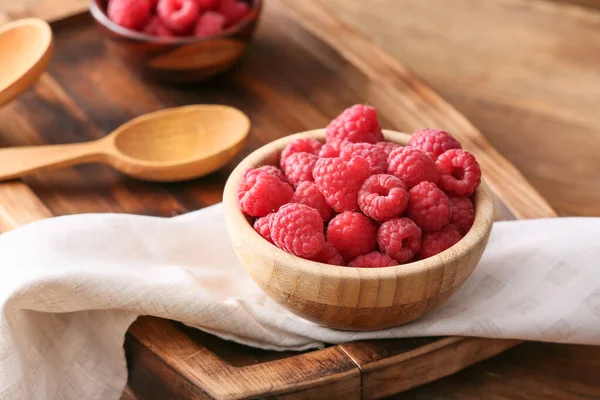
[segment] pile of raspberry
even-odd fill
[[[428,258],[453,246],[468,232],[474,222],[475,212],[471,197],[481,181],[481,170],[474,156],[461,148],[461,144],[448,132],[437,129],[421,129],[414,132],[407,146],[401,146],[384,140],[375,108],[359,104],[347,109],[330,123],[326,130],[326,144],[312,138],[302,138],[289,143],[280,154],[280,168],[270,165],[247,169],[238,188],[238,203],[243,212],[254,219],[254,229],[266,240],[287,252],[306,259],[334,265],[356,267],[387,267]]]
[[[206,37],[220,34],[225,30],[239,23],[249,14],[250,4],[243,0],[108,0],[107,12],[109,19],[123,27],[151,35],[164,37],[185,36]]]

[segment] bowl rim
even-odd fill
[[[247,17],[240,23],[229,28],[217,35],[213,35],[205,37],[163,37],[150,35],[123,27],[110,20],[107,15],[102,9],[99,3],[103,0],[90,0],[89,10],[92,16],[96,21],[111,31],[121,36],[147,43],[152,43],[178,45],[201,43],[226,38],[241,31],[256,20],[262,7],[262,0],[252,0],[252,6],[248,15],[255,11],[257,14],[254,18]]]
[[[467,253],[487,236],[491,230],[494,218],[494,200],[490,189],[484,179],[474,193],[475,217],[473,225],[469,231],[458,243],[442,252],[428,258],[397,266],[372,268],[342,267],[307,260],[285,252],[261,237],[254,229],[238,206],[237,201],[237,187],[245,169],[258,166],[268,155],[280,150],[288,143],[296,139],[308,137],[323,140],[325,136],[325,129],[318,129],[298,133],[275,140],[257,149],[242,160],[230,175],[226,183],[223,195],[223,201],[226,215],[239,231],[240,235],[252,239],[253,243],[263,243],[263,248],[270,253],[272,257],[294,267],[300,273],[337,278],[345,278],[377,281],[388,278],[393,279],[404,276],[420,274],[426,271],[438,268],[443,268],[446,262]],[[386,140],[404,144],[408,142],[410,135],[405,133],[389,130],[383,130]]]

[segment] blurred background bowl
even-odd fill
[[[250,12],[243,20],[218,35],[203,38],[193,37],[162,37],[154,36],[124,28],[110,20],[106,13],[107,0],[91,0],[90,7],[91,14],[102,32],[106,35],[108,48],[111,52],[119,57],[133,70],[144,78],[165,83],[191,83],[205,80],[229,69],[239,60],[246,50],[255,30],[262,7],[262,0],[250,0]]]

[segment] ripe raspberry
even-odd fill
[[[268,173],[276,177],[285,182],[287,181],[282,171],[276,167],[271,165],[266,165],[256,168],[249,169],[245,172],[245,176],[246,175],[250,173],[257,173],[261,171],[263,171]]]
[[[409,198],[407,215],[425,232],[437,231],[449,223],[450,217],[449,200],[446,194],[433,183],[424,181],[415,186],[409,190]]]
[[[389,173],[394,175],[401,179],[410,188],[423,181],[429,181],[437,184],[440,177],[440,173],[433,160],[422,151],[411,147],[401,147],[391,152],[388,161],[388,169]]]
[[[377,232],[377,240],[380,250],[395,260],[399,263],[405,263],[412,259],[419,250],[421,242],[421,230],[413,221],[408,218],[397,218],[382,223]]]
[[[409,146],[420,149],[428,155],[434,161],[444,152],[451,149],[461,149],[462,147],[460,143],[449,133],[445,131],[437,129],[421,129],[414,132],[408,144]]]
[[[152,3],[148,0],[112,0],[108,5],[107,12],[109,19],[121,26],[129,29],[138,30],[142,29],[147,24],[150,19],[152,11]]]
[[[340,158],[349,161],[354,156],[361,156],[370,164],[371,170],[371,174],[385,174],[387,171],[387,154],[381,149],[370,143],[349,143],[340,149]]]
[[[244,18],[249,12],[249,4],[243,1],[233,0],[222,0],[218,7],[218,11],[225,16],[227,22],[227,26],[231,26],[235,24]]]
[[[392,151],[402,146],[399,145],[395,143],[382,141],[384,142],[378,142],[374,145],[376,146],[383,150],[383,151],[387,154],[388,158]]]
[[[322,158],[318,160],[313,170],[313,174],[315,182],[324,196],[328,203],[335,211],[340,212],[358,209],[358,193],[364,181],[370,174],[370,167],[367,161],[361,157],[353,157],[350,161],[346,161],[339,158]]]
[[[312,172],[318,159],[316,155],[304,152],[294,153],[287,157],[283,169],[284,173],[288,181],[295,187],[301,182],[306,181],[312,182],[314,180]]]
[[[171,37],[175,35],[170,30],[163,23],[159,17],[153,16],[149,21],[143,29],[144,33],[151,35],[163,37]]]
[[[275,244],[280,248],[285,251],[300,257],[307,258],[312,258],[320,253],[324,245],[325,239],[323,232],[324,227],[323,222],[318,212],[312,208],[302,204],[286,204],[280,208],[278,212],[274,215],[271,224],[271,236]]]
[[[400,216],[407,207],[409,196],[405,184],[398,178],[394,176],[385,174],[373,175],[365,180],[358,194],[358,203],[360,208],[365,215],[377,221],[383,221]]]
[[[337,249],[346,261],[352,260],[358,256],[366,254],[375,250],[376,246],[376,228],[373,222],[369,218],[358,212],[346,211],[334,217],[329,223],[327,229],[327,241]]]
[[[270,213],[265,216],[257,219],[254,224],[255,231],[259,233],[263,238],[272,243],[273,243],[271,236],[271,225],[272,219],[275,213]]]
[[[245,214],[256,217],[261,217],[278,210],[284,204],[289,202],[293,195],[293,189],[289,184],[266,172],[262,171],[256,173],[247,171],[242,179],[238,188],[237,198],[240,208]]]
[[[384,140],[383,135],[377,117],[377,113],[374,108],[366,105],[358,104],[343,111],[339,116],[332,120],[326,129],[326,136],[327,142],[333,142],[345,140],[356,143],[361,142],[374,143]]]
[[[321,251],[313,260],[314,261],[327,264],[340,266],[344,266],[345,262],[339,252],[329,243],[325,242]]]
[[[294,195],[291,200],[292,203],[304,204],[317,210],[325,222],[332,218],[333,210],[327,203],[324,197],[315,183],[306,181],[300,183],[297,187]]]
[[[448,225],[439,231],[435,232],[424,233],[422,239],[421,244],[420,255],[422,259],[428,258],[441,252],[449,248],[455,244],[461,239],[461,235],[457,229],[453,225]]]
[[[318,156],[321,158],[332,158],[339,157],[341,148],[348,142],[342,141],[337,141],[335,142],[330,142],[324,144],[319,152]]]
[[[456,227],[460,233],[463,236],[467,233],[473,224],[475,217],[475,212],[473,204],[470,198],[466,197],[451,197],[449,200],[449,207],[451,212],[450,219],[450,224]]]
[[[210,10],[214,9],[218,5],[219,1],[220,0],[195,0],[200,10]]]
[[[395,266],[399,264],[396,261],[387,255],[383,254],[379,252],[375,251],[365,255],[359,256],[349,262],[348,266],[350,267],[369,268],[373,268]]]
[[[159,0],[156,9],[158,15],[166,26],[175,32],[185,32],[192,28],[198,19],[199,13],[199,7],[195,0]]]
[[[481,179],[481,170],[474,155],[466,151],[459,149],[451,149],[441,154],[436,162],[437,166],[442,173],[439,184],[441,188],[448,192],[451,192],[459,196],[470,196],[475,190],[480,183]]]
[[[226,21],[225,17],[221,14],[217,12],[211,11],[206,11],[199,17],[196,23],[194,30],[194,35],[197,37],[203,37],[217,35],[221,33],[224,29]]]
[[[310,138],[302,138],[294,141],[290,143],[285,146],[281,153],[280,160],[280,165],[283,166],[286,160],[290,155],[295,153],[304,152],[316,155],[319,155],[319,152],[323,144],[317,140]]]

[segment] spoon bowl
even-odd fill
[[[221,105],[194,105],[161,110],[138,117],[126,123],[102,139],[85,143],[0,149],[0,180],[10,179],[51,168],[55,168],[90,162],[100,162],[107,163],[124,173],[143,180],[154,181],[182,181],[206,175],[223,167],[244,147],[250,127],[250,121],[244,113],[235,108]]]
[[[27,18],[0,26],[0,107],[31,87],[45,69],[51,57],[53,49],[53,43],[52,32],[49,25],[45,21],[35,18]]]

